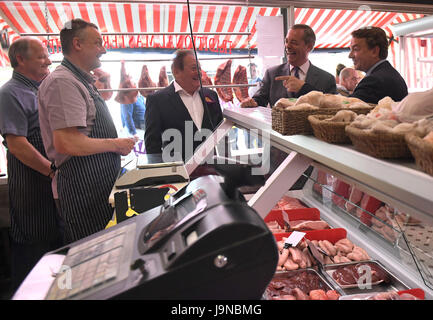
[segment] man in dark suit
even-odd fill
[[[271,107],[281,98],[288,98],[292,97],[297,98],[311,91],[315,90],[327,93],[336,93],[336,86],[335,77],[331,74],[311,64],[308,58],[310,52],[313,50],[316,38],[313,30],[307,25],[301,24],[297,24],[291,27],[285,40],[285,48],[288,59],[288,63],[283,64],[269,68],[266,72],[259,88],[252,98],[249,98],[241,102],[241,107],[267,106],[269,102]]]
[[[379,100],[387,96],[391,97],[395,101],[401,101],[408,93],[407,86],[404,80],[398,72],[391,65],[386,59],[388,55],[388,42],[385,31],[378,27],[367,27],[353,31],[351,41],[349,58],[353,59],[355,69],[366,72],[366,76],[361,80],[351,95],[364,101],[364,102],[377,104]]]
[[[177,50],[171,68],[175,80],[167,87],[147,97],[147,102],[145,116],[145,145],[147,153],[163,153],[163,157],[173,157],[175,153],[181,154],[184,162],[191,158],[195,150],[219,124],[223,119],[222,112],[216,92],[206,88],[200,88],[199,71],[195,57],[194,52],[190,50]]]

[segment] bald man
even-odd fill
[[[338,85],[337,83],[337,92],[342,95],[347,96],[348,96],[353,92],[357,85],[360,79],[358,75],[358,73],[355,69],[347,67],[341,70],[339,78],[340,78],[339,83]]]
[[[47,50],[38,39],[24,37],[13,42],[9,49],[9,57],[13,71],[12,78],[0,88],[0,132],[5,140],[4,144],[7,148],[8,178],[11,223],[12,285],[14,291],[43,254],[55,249],[61,245],[57,214],[51,187],[51,180],[54,173],[51,168],[51,163],[47,158],[42,141],[38,116],[37,93],[40,82],[50,73],[48,68],[51,63]]]

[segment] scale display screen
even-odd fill
[[[159,241],[182,224],[196,216],[205,210],[207,206],[207,200],[206,193],[201,189],[186,194],[177,199],[174,203],[167,207],[162,206],[160,214],[144,229],[143,235],[143,240],[146,247],[148,249],[155,245]]]

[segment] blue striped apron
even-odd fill
[[[7,167],[11,222],[10,235],[13,240],[17,243],[24,244],[30,244],[42,241],[52,241],[58,239],[59,235],[57,223],[57,212],[53,197],[50,178],[46,177],[24,164],[14,156],[11,152],[7,151]],[[26,137],[28,141],[42,156],[47,157],[42,140],[39,127],[30,135]],[[14,72],[13,77],[28,87],[36,96],[38,88],[27,79]]]
[[[65,221],[65,242],[70,243],[104,229],[113,214],[113,209],[108,202],[109,196],[120,168],[120,155],[112,152],[108,152],[85,156],[73,156],[61,165],[58,171],[57,183],[60,206],[62,215]],[[108,108],[96,89],[88,82],[77,68],[66,60],[61,63],[70,70],[87,88],[94,102],[96,110],[95,121],[89,137],[94,138],[117,138],[117,132]]]

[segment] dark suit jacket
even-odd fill
[[[180,152],[185,162],[193,155],[193,151],[204,141],[206,137],[200,140],[194,141],[194,137],[198,129],[195,125],[187,109],[178,93],[175,92],[174,84],[171,85],[147,97],[145,117],[145,141],[146,153],[161,153],[163,148],[169,144],[171,149],[176,148],[175,152]],[[222,113],[217,94],[216,92],[204,87],[200,93],[203,102],[204,108],[202,127],[213,131],[223,119]],[[169,141],[162,141],[162,135],[166,129],[176,129],[181,134],[177,137],[170,136]],[[181,144],[176,138],[182,137]],[[206,112],[206,101],[208,112]],[[185,121],[191,121],[186,124]],[[188,125],[191,130],[187,129]]]
[[[408,93],[407,86],[404,80],[398,72],[398,71],[394,69],[388,61],[385,61],[377,66],[371,73],[371,74],[363,78],[358,84],[351,96],[358,98],[368,103],[377,104],[379,100],[387,96],[391,97],[395,101],[401,101]]]
[[[281,98],[286,98],[291,97],[287,90],[284,86],[282,81],[275,81],[276,76],[290,75],[290,67],[288,63],[287,63],[269,68],[265,73],[264,77],[257,92],[254,94],[253,99],[257,102],[259,106],[267,106],[270,102],[271,107]],[[336,86],[335,77],[329,73],[311,64],[307,72],[304,86],[294,95],[295,99],[311,91],[316,90],[325,93],[329,93],[336,94]]]

